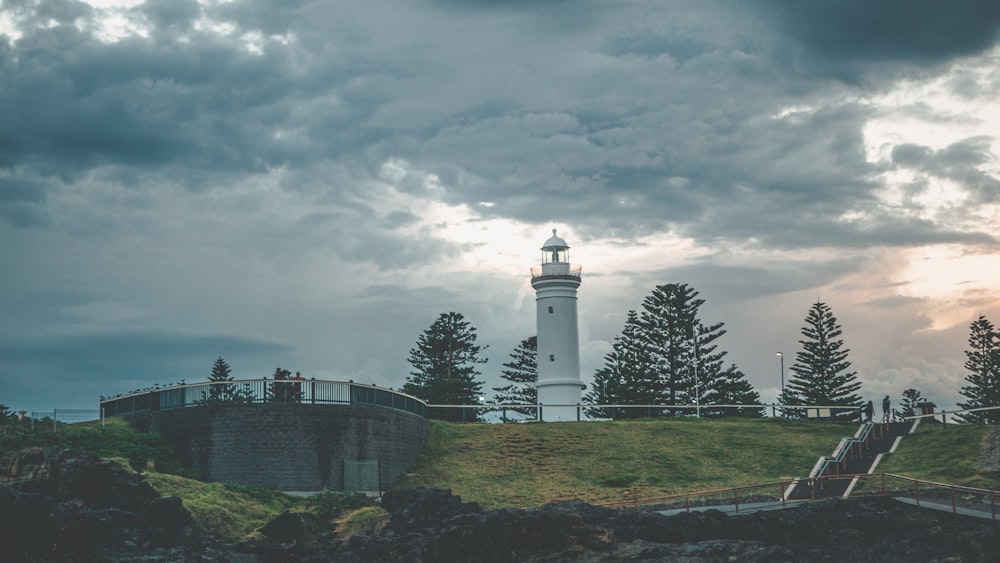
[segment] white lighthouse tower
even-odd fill
[[[542,245],[542,266],[531,268],[531,283],[536,292],[537,338],[537,394],[541,419],[546,421],[567,420],[577,420],[579,409],[573,405],[580,405],[583,386],[580,376],[577,309],[577,289],[581,284],[580,267],[569,263],[568,251],[569,247],[564,240],[556,235],[556,229],[552,229],[553,235]]]

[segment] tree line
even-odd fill
[[[706,322],[700,317],[704,301],[690,285],[673,283],[656,286],[643,301],[640,310],[629,310],[624,324],[582,400],[590,417],[620,419],[695,413],[709,417],[731,416],[762,417],[765,411],[759,395],[736,364],[728,362],[720,340],[726,333],[723,322]],[[401,390],[433,404],[474,405],[481,401],[483,386],[477,366],[487,361],[481,357],[475,328],[458,312],[443,313],[418,339],[416,347],[410,350],[411,374]],[[781,405],[813,405],[850,407],[832,414],[839,419],[858,419],[863,402],[856,392],[860,387],[840,337],[842,331],[830,308],[820,301],[810,309],[803,332],[802,350],[797,354],[791,380],[780,398]],[[518,343],[501,373],[506,384],[493,389],[493,403],[503,405],[534,405],[537,401],[537,336],[531,336]],[[469,420],[469,413],[453,408],[435,414],[449,420]],[[511,410],[533,417],[535,408],[513,406]],[[800,417],[807,414],[799,409],[787,409],[786,415]],[[621,407],[647,404],[648,408],[625,408]]]
[[[728,362],[720,341],[726,333],[723,322],[706,322],[700,317],[704,299],[689,285],[674,283],[656,286],[642,302],[641,309],[628,311],[622,331],[615,339],[582,402],[589,417],[616,419],[671,416],[695,413],[708,417],[734,416],[761,417],[766,413],[759,395],[736,364]],[[827,415],[836,420],[859,420],[865,405],[860,393],[861,383],[848,358],[850,350],[844,347],[843,330],[829,305],[817,301],[806,314],[790,378],[777,399],[783,416],[801,419],[810,415],[810,406],[833,407]],[[413,368],[400,391],[435,405],[476,405],[485,401],[479,366],[486,363],[476,329],[457,311],[441,314],[419,337],[407,360]],[[963,409],[1000,407],[1000,334],[988,319],[982,315],[970,325],[965,381],[960,393],[969,400],[957,404]],[[511,405],[510,410],[532,418],[536,409],[517,405],[534,405],[537,401],[537,336],[522,339],[502,367],[503,386],[493,388],[492,404]],[[278,368],[267,400],[294,401],[301,395],[288,371]],[[908,388],[902,391],[898,409],[893,409],[890,418],[913,416],[926,399],[918,389]],[[431,417],[455,421],[479,420],[481,408],[432,408]],[[247,401],[249,391],[226,385],[212,387],[210,401]],[[1000,410],[985,410],[959,414],[963,422],[1000,422]],[[228,365],[219,357],[208,380],[221,383],[233,380]]]
[[[582,402],[590,417],[618,419],[698,413],[707,417],[733,416],[760,417],[766,412],[758,394],[735,363],[727,363],[720,339],[727,333],[722,322],[703,322],[700,311],[705,301],[687,283],[658,285],[643,301],[640,310],[628,310],[622,331],[615,339]],[[848,358],[850,350],[844,346],[843,330],[830,306],[820,300],[807,310],[789,380],[777,399],[784,417],[807,418],[810,406],[833,407],[828,414],[835,420],[860,420],[866,403],[859,394],[862,385]],[[483,384],[476,366],[484,363],[475,328],[457,312],[443,313],[419,338],[416,347],[410,350],[411,374],[401,390],[432,404],[475,405],[482,400]],[[970,326],[966,382],[960,393],[969,400],[958,405],[964,409],[1000,407],[1000,334],[983,315]],[[506,385],[494,388],[493,403],[501,405],[534,405],[537,401],[537,336],[524,338],[510,354],[501,373]],[[920,390],[904,388],[898,406],[886,415],[891,419],[919,414],[919,405],[927,400]],[[959,414],[964,422],[999,422],[1000,409]],[[480,414],[448,408],[434,415],[449,420],[472,420]],[[511,410],[532,418],[536,409],[512,406]],[[617,405],[658,405],[650,408],[622,408]]]

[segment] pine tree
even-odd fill
[[[596,405],[646,405],[663,403],[659,398],[652,398],[647,389],[653,386],[651,379],[656,376],[652,358],[648,352],[639,317],[635,310],[629,310],[621,336],[616,337],[611,350],[605,357],[605,365],[596,372],[591,390],[584,396],[584,403]],[[599,407],[586,410],[589,417],[601,418],[635,418],[649,416],[653,414],[646,409],[632,409]]]
[[[854,372],[847,372],[852,363],[847,360],[849,349],[843,349],[842,330],[830,307],[824,303],[818,302],[810,308],[805,320],[806,324],[801,330],[805,339],[798,341],[802,346],[791,369],[793,375],[780,399],[781,404],[789,405],[854,407],[850,409],[836,409],[830,414],[837,420],[853,420],[858,418],[863,401],[856,393],[862,387]],[[800,409],[784,409],[785,415],[800,417],[806,413]]]
[[[504,405],[519,404],[537,404],[537,390],[536,386],[538,377],[537,362],[537,336],[532,336],[521,341],[519,345],[510,355],[510,361],[503,364],[502,378],[511,383],[502,387],[492,388],[497,393],[494,399],[496,403]],[[535,417],[535,408],[520,407],[510,409],[520,414],[531,417]]]
[[[589,404],[652,405],[682,405],[680,409],[653,408],[592,408],[587,411],[589,416],[607,418],[628,418],[702,412],[712,416],[747,411],[742,415],[759,416],[760,409],[710,408],[703,411],[700,407],[729,404],[759,405],[759,396],[735,365],[723,370],[723,360],[726,352],[718,348],[716,340],[725,334],[724,323],[705,325],[698,319],[698,310],[705,300],[697,298],[698,292],[684,284],[658,285],[644,301],[642,314],[630,311],[621,335],[615,339],[612,350],[605,357],[605,365],[595,373],[593,386],[584,399]]]
[[[1000,334],[985,316],[981,315],[970,325],[969,348],[966,352],[965,369],[969,372],[964,379],[970,384],[962,387],[960,393],[970,400],[957,405],[963,409],[972,409],[990,407],[1000,407]],[[965,422],[995,424],[1000,422],[1000,409],[959,414],[959,418]]]
[[[710,417],[735,416],[749,418],[758,418],[763,416],[764,411],[763,407],[758,408],[750,407],[717,407],[713,405],[761,405],[759,394],[746,379],[746,375],[733,364],[712,379],[709,389],[702,399],[701,415]]]
[[[917,404],[925,401],[920,391],[912,388],[908,388],[902,392],[902,400],[900,404],[900,409],[899,414],[904,417],[915,416],[917,413]]]
[[[207,402],[220,402],[232,400],[235,390],[234,385],[227,383],[233,380],[230,367],[220,355],[215,362],[207,381],[211,382],[207,395],[204,395]]]
[[[641,325],[647,348],[653,359],[654,372],[648,383],[650,387],[644,390],[649,399],[672,405],[700,405],[715,384],[715,378],[719,376],[726,352],[719,350],[714,342],[726,333],[721,322],[711,325],[704,325],[698,318],[698,310],[705,301],[697,297],[699,293],[685,284],[658,285],[643,302]]]
[[[476,379],[480,374],[475,365],[486,363],[487,359],[478,357],[484,348],[476,344],[477,337],[476,330],[460,313],[450,312],[441,314],[435,322],[419,336],[416,347],[410,350],[409,362],[413,369],[402,390],[431,404],[466,405],[476,403],[481,392],[483,383]],[[435,418],[454,421],[479,420],[479,414],[476,409],[441,408],[430,410],[429,415]]]

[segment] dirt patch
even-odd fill
[[[1000,472],[1000,427],[996,426],[991,426],[987,434],[985,442],[981,453],[976,463],[976,468],[987,470],[991,472]]]

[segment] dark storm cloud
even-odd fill
[[[218,335],[188,335],[165,332],[139,331],[135,332],[110,332],[52,338],[44,341],[18,342],[5,341],[0,347],[2,369],[8,374],[32,373],[45,382],[68,376],[76,380],[114,380],[182,377],[193,370],[204,371],[218,355],[252,358],[265,358],[289,352],[290,348],[287,344],[247,338]]]
[[[409,97],[444,91],[431,78],[443,62],[423,60],[427,75],[417,66],[403,67],[403,51],[378,49],[362,56],[341,24],[325,33],[302,16],[316,7],[235,3],[202,9],[249,32],[300,34],[292,45],[266,39],[263,53],[250,54],[238,40],[194,31],[191,22],[202,13],[195,3],[147,3],[138,7],[154,25],[152,36],[105,44],[68,26],[31,32],[18,41],[18,63],[10,68],[7,91],[18,94],[2,107],[27,109],[7,121],[4,153],[24,166],[71,180],[77,172],[107,163],[128,167],[160,168],[190,190],[208,187],[201,171],[257,174],[283,165],[307,172],[317,161],[357,154],[363,162],[399,154],[423,163],[449,183],[443,199],[456,203],[493,202],[486,214],[539,222],[589,219],[594,228],[648,234],[672,225],[704,237],[745,236],[748,224],[776,215],[763,208],[757,218],[735,220],[737,210],[779,204],[785,219],[823,217],[809,209],[867,200],[874,186],[871,167],[863,160],[858,125],[867,116],[859,108],[831,106],[798,121],[761,119],[794,99],[777,78],[787,71],[773,58],[781,45],[738,33],[728,36],[697,11],[665,9],[645,25],[620,27],[592,45],[579,30],[595,28],[599,20],[577,14],[578,25],[556,26],[566,16],[564,8],[533,6],[534,11],[505,10],[509,18],[524,25],[553,26],[553,36],[584,48],[599,48],[616,60],[667,54],[673,62],[652,63],[664,73],[644,78],[654,90],[636,92],[627,106],[612,103],[627,91],[614,83],[619,70],[595,68],[591,77],[566,75],[554,83],[564,94],[553,107],[530,110],[521,102],[482,101],[470,107],[467,102],[420,126],[371,124],[372,117]],[[781,22],[822,20],[829,9],[814,4],[781,12]],[[466,7],[473,29],[486,26],[495,11]],[[419,178],[397,183],[400,190],[421,192]],[[414,47],[435,47],[432,36],[413,35]],[[725,23],[739,16],[714,7],[706,8]],[[828,222],[826,236],[849,228],[840,222]],[[845,16],[828,23],[835,30],[856,21]],[[753,29],[768,19],[745,14]],[[347,7],[329,13],[352,16],[358,9]],[[877,21],[879,11],[855,16]],[[450,53],[451,64],[471,64]],[[196,41],[179,41],[180,34],[190,34]],[[475,183],[460,178],[471,172]]]
[[[961,56],[979,53],[995,43],[1000,29],[1000,4],[990,0],[967,0],[943,3],[932,0],[885,0],[874,2],[834,2],[822,0],[787,2],[772,0],[759,0],[753,3],[766,9],[766,14],[778,24],[780,31],[794,38],[802,48],[804,55],[812,60],[800,61],[804,66],[797,68],[799,72],[822,74],[850,81],[880,79],[872,73],[914,72],[915,68],[944,63]]]
[[[4,176],[0,175],[0,221],[6,221],[13,225],[23,228],[30,228],[44,225],[47,221],[47,215],[44,209],[47,191],[54,188],[49,181],[37,178]]]
[[[80,171],[108,163],[130,166],[159,167],[180,165],[186,168],[259,172],[274,166],[299,163],[312,154],[311,144],[273,138],[274,127],[293,127],[308,124],[307,116],[293,115],[293,104],[300,95],[317,96],[316,85],[290,76],[293,53],[278,42],[270,42],[261,54],[249,53],[240,42],[189,29],[197,4],[170,3],[141,6],[156,26],[150,38],[134,36],[108,45],[68,23],[50,29],[42,25],[49,10],[37,10],[26,24],[25,33],[3,59],[0,98],[5,126],[0,134],[0,164],[71,179]],[[179,39],[180,32],[191,34],[196,41]]]
[[[728,304],[756,299],[767,296],[791,293],[824,285],[843,276],[862,271],[866,265],[866,258],[859,256],[851,256],[828,259],[817,259],[800,263],[763,260],[758,264],[750,265],[737,263],[735,258],[727,260],[725,256],[717,256],[700,260],[688,265],[666,269],[659,273],[659,283],[686,283],[716,297],[718,301]]]
[[[0,260],[17,275],[0,278],[0,307],[10,319],[1,329],[0,396],[9,391],[9,373],[33,372],[53,383],[62,377],[97,382],[85,392],[108,392],[107,372],[123,385],[202,376],[219,354],[248,377],[289,358],[314,373],[399,386],[406,374],[405,351],[439,313],[455,309],[480,325],[482,334],[513,345],[530,332],[532,296],[524,281],[491,270],[483,239],[512,236],[485,231],[495,218],[546,235],[551,223],[572,230],[574,249],[620,240],[625,250],[641,236],[681,238],[712,255],[654,272],[648,264],[628,264],[624,272],[585,271],[603,283],[616,278],[636,295],[587,296],[594,315],[614,319],[614,328],[581,325],[599,341],[610,341],[628,307],[657,283],[687,282],[734,309],[747,300],[775,300],[854,276],[877,265],[865,249],[939,243],[996,244],[992,234],[957,219],[1000,194],[991,166],[991,138],[969,138],[938,149],[910,140],[890,149],[892,160],[872,162],[866,151],[865,126],[887,115],[872,99],[895,88],[899,79],[920,80],[996,44],[997,8],[990,3],[960,2],[938,10],[930,3],[753,2],[309,2],[151,0],[125,10],[142,32],[101,38],[102,11],[73,1],[5,2],[20,36],[0,40]],[[950,180],[970,201],[947,212],[923,213],[934,178]],[[943,87],[971,100],[992,93],[994,79],[968,68]],[[936,124],[974,123],[976,115],[942,112],[930,103],[912,102],[894,112]],[[885,205],[886,173],[905,170],[916,173],[900,204]],[[20,386],[20,402],[57,401],[28,386]],[[457,239],[450,229],[475,227],[484,225],[476,240]],[[886,309],[903,301],[874,301],[870,308]],[[525,249],[525,269],[537,250]]]

